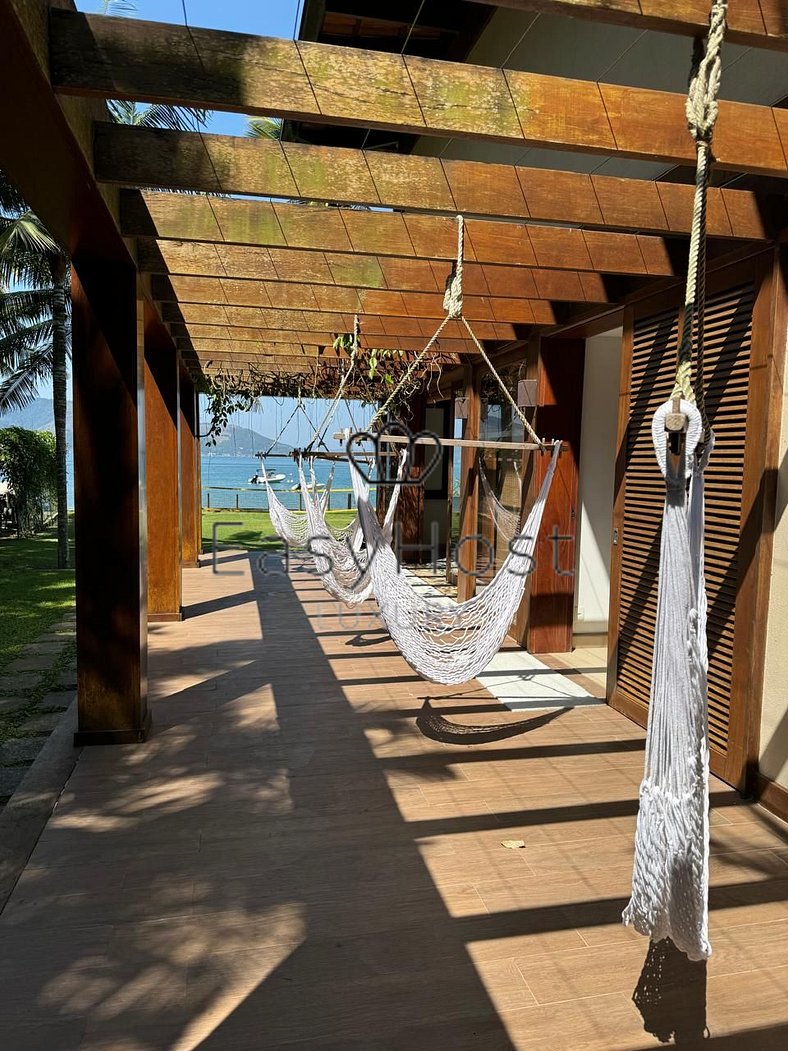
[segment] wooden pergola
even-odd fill
[[[5,112],[0,164],[73,260],[73,354],[80,743],[139,740],[147,732],[146,635],[148,621],[181,617],[180,568],[197,565],[201,545],[197,389],[211,367],[270,370],[270,375],[330,372],[343,361],[331,344],[360,317],[362,345],[417,354],[443,317],[443,290],[456,250],[456,214],[466,214],[465,314],[497,363],[519,362],[540,382],[540,405],[570,447],[566,470],[577,472],[578,449],[574,425],[583,397],[576,370],[587,336],[623,324],[631,339],[640,303],[676,300],[685,273],[694,189],[688,184],[302,141],[268,141],[110,124],[105,99],[126,99],[279,117],[314,129],[366,129],[429,140],[446,138],[687,166],[695,161],[681,94],[305,40],[285,40],[78,13],[70,0],[0,0],[0,83],[14,104]],[[722,101],[714,148],[719,168],[744,177],[732,187],[712,187],[709,200],[710,260],[715,272],[756,261],[764,274],[760,344],[767,367],[750,395],[764,408],[773,403],[778,380],[775,334],[784,304],[778,276],[788,170],[788,109]],[[572,16],[690,36],[704,31],[708,0],[478,0],[481,5]],[[451,384],[470,398],[465,438],[479,437],[481,363],[465,329],[452,322],[436,348]],[[783,5],[769,0],[731,0],[729,38],[744,45],[788,52],[788,19]],[[543,584],[536,573],[519,637],[566,622],[566,598],[552,593],[534,606]],[[762,431],[751,478],[769,469],[775,454],[773,414],[762,412]],[[462,450],[464,524],[476,521],[475,454]],[[766,522],[768,499],[751,494],[749,510]],[[569,525],[574,509],[570,485],[558,514]],[[739,756],[725,769],[734,781],[747,756]],[[754,560],[763,574],[767,554],[761,546]]]

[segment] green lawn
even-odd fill
[[[0,538],[0,615],[4,629],[0,633],[0,670],[12,660],[26,643],[33,641],[74,607],[74,570],[56,570],[56,544],[54,528],[32,538]]]
[[[282,542],[272,526],[268,512],[258,511],[218,511],[203,509],[202,520],[202,548],[205,553],[212,551],[214,526],[218,544],[222,546],[233,546],[256,550],[274,550],[282,547]],[[356,512],[345,510],[327,511],[326,519],[333,527],[340,528],[350,523]],[[226,526],[219,523],[231,523]]]

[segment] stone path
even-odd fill
[[[0,811],[4,808],[74,698],[76,690],[75,637],[74,613],[70,613],[34,642],[27,645],[18,656],[0,671]]]

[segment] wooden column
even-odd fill
[[[401,562],[405,564],[416,564],[430,562],[432,554],[428,546],[423,546],[422,539],[424,511],[424,487],[423,483],[424,451],[423,447],[416,446],[411,450],[408,468],[410,480],[421,479],[421,483],[403,486],[401,490],[395,519],[396,543]],[[412,399],[408,407],[410,415],[402,421],[412,434],[423,429],[425,420],[426,398],[422,393],[417,393]]]
[[[181,565],[185,568],[198,568],[201,548],[201,499],[198,395],[191,379],[182,367],[180,373],[179,422],[181,525]]]
[[[102,260],[76,259],[73,274],[72,368],[74,423],[78,731],[75,735],[75,745],[126,743],[144,740],[151,723],[147,703],[147,676],[144,463],[140,453],[144,423],[143,374],[143,319],[135,269]]]
[[[460,509],[458,546],[455,557],[458,564],[457,599],[461,602],[473,597],[476,591],[476,568],[478,544],[475,538],[478,531],[478,494],[477,449],[462,447],[460,459]],[[479,393],[480,371],[478,366],[465,366],[464,373],[465,386],[464,394],[467,399],[468,415],[463,428],[463,438],[478,440],[480,433],[480,418],[481,402]]]
[[[539,358],[536,429],[542,439],[560,439],[565,442],[547,502],[535,554],[535,567],[530,579],[530,597],[526,647],[531,653],[571,652],[573,635],[579,466],[585,347],[585,339],[542,339]],[[541,485],[548,462],[547,455],[536,454],[534,461],[534,492]]]
[[[178,379],[179,365],[175,348],[151,307],[145,303],[145,434],[148,540],[148,622],[176,621],[182,619],[180,561],[181,557],[178,424],[179,416]]]

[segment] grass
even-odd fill
[[[260,511],[218,511],[203,509],[202,520],[202,552],[210,552],[213,546],[215,526],[217,543],[222,546],[234,546],[254,550],[273,551],[281,548],[283,543],[274,530],[268,512]],[[327,511],[326,521],[337,529],[350,523],[356,512],[345,510]]]
[[[74,570],[56,570],[56,541],[54,527],[32,538],[0,538],[0,615],[4,629],[0,633],[0,670],[14,659],[26,644],[35,640],[74,607]]]

